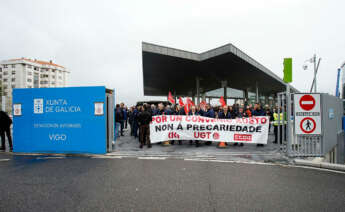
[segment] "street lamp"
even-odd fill
[[[345,68],[345,62],[339,67],[341,68],[338,68],[336,87],[336,97],[338,97],[339,99],[340,95],[339,86],[341,85],[339,85],[340,83],[340,73],[343,68],[343,72]],[[344,97],[344,94],[343,95]]]
[[[314,67],[314,76],[312,84],[310,91],[311,93],[314,87],[314,93],[318,92],[317,91],[317,88],[316,77],[319,66],[321,59],[321,58],[318,59],[318,63],[316,65],[316,55],[315,53],[313,57],[309,59],[304,62],[303,69],[306,70],[308,69],[308,64],[306,63],[310,62],[308,63],[313,63]]]

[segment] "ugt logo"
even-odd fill
[[[34,99],[34,114],[43,114],[43,98],[39,98],[41,99]]]
[[[179,134],[178,134],[175,132],[170,132],[169,131],[168,136],[169,139],[174,138],[179,138],[180,137]]]

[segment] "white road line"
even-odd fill
[[[0,163],[1,162],[9,161],[11,159],[0,159]]]
[[[51,159],[64,159],[67,157],[37,157],[36,159],[40,160]]]
[[[94,156],[91,158],[102,159],[121,159],[124,157],[122,156]]]
[[[164,160],[167,158],[165,157],[139,157],[136,159],[147,159],[160,160]]]

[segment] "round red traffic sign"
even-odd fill
[[[300,129],[305,133],[309,134],[315,131],[316,128],[316,124],[315,120],[310,117],[305,117],[307,118],[302,119],[300,123]]]
[[[303,96],[300,99],[299,104],[302,109],[308,111],[312,110],[315,106],[315,100],[313,96],[311,95],[307,94]]]

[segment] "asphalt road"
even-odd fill
[[[191,161],[172,159],[162,160],[134,159],[103,159],[70,157],[60,158],[36,156],[15,156],[1,153],[0,158],[0,211],[164,211],[306,211],[345,211],[345,174],[318,170],[270,165],[246,164]]]

